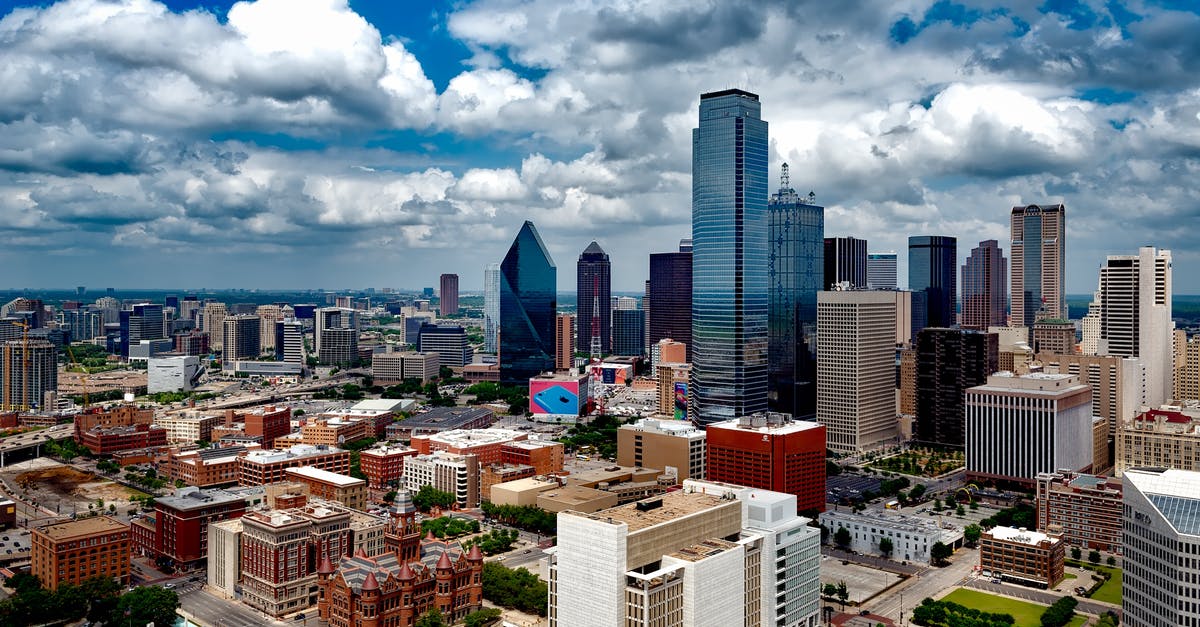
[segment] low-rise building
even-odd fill
[[[1036,495],[1038,530],[1063,539],[1066,543],[1086,550],[1093,549],[1119,554],[1121,550],[1122,485],[1119,480],[1103,476],[1066,472],[1038,474]]]
[[[238,459],[252,450],[260,450],[256,444],[251,446],[227,446],[185,451],[177,451],[171,452],[165,465],[167,475],[173,481],[179,481],[189,486],[204,488],[236,484],[238,480]]]
[[[462,370],[462,376],[468,383],[493,382],[499,383],[500,379],[500,368],[499,364],[473,363],[464,366]]]
[[[130,571],[130,530],[128,526],[109,517],[100,516],[79,520],[53,524],[31,530],[31,560],[30,573],[38,578],[43,587],[53,591],[65,584],[77,585],[89,578],[100,576],[114,579],[125,585],[129,583]]]
[[[1118,477],[1132,468],[1147,467],[1173,468],[1200,472],[1200,406],[1168,405],[1155,409],[1144,407],[1133,419],[1122,423],[1116,434],[1116,450],[1115,473]]]
[[[316,565],[346,555],[350,545],[350,514],[318,506],[299,509],[248,512],[242,519],[241,552],[243,601],[257,610],[276,617],[304,610],[316,604],[318,595]]]
[[[998,577],[1006,581],[1042,588],[1052,588],[1064,578],[1065,545],[1061,539],[1043,533],[1008,527],[995,527],[982,534],[980,541],[980,565],[984,576]]]
[[[192,487],[179,489],[174,495],[156,498],[154,512],[133,522],[135,529],[134,550],[139,554],[180,570],[188,570],[202,565],[208,553],[209,527],[210,523],[242,517],[247,508],[246,494],[220,490],[203,490]]]
[[[363,474],[367,476],[368,487],[372,489],[384,489],[398,486],[402,480],[404,459],[419,454],[416,449],[400,445],[384,445],[360,451],[360,464]]]
[[[624,466],[645,466],[657,468],[676,468],[678,480],[691,479],[704,479],[706,475],[706,431],[697,428],[689,422],[652,419],[641,419],[635,423],[623,425],[617,431],[617,463]]]
[[[360,511],[366,509],[368,497],[367,484],[365,480],[355,478],[348,475],[331,472],[307,466],[286,469],[286,475],[288,480],[302,483],[308,486],[311,495],[323,499],[340,503],[349,508]]]
[[[173,444],[194,444],[201,441],[212,442],[212,428],[222,423],[222,417],[215,415],[196,415],[190,416],[166,415],[156,419],[155,424],[165,429],[168,443]]]
[[[829,529],[829,538],[831,542],[840,528],[846,529],[850,535],[849,550],[872,555],[881,554],[880,541],[886,538],[892,541],[892,559],[929,564],[932,560],[930,550],[935,543],[940,542],[955,549],[963,544],[963,529],[951,523],[939,523],[928,518],[900,514],[892,511],[869,510],[859,513],[837,510],[820,513],[820,523]]]
[[[408,440],[414,435],[430,434],[459,429],[481,429],[490,426],[494,420],[494,413],[489,409],[477,407],[435,407],[425,412],[414,415],[388,426],[386,432],[388,440]]]
[[[538,497],[541,493],[559,488],[560,482],[532,476],[513,480],[491,486],[490,500],[494,505],[529,506],[536,506]],[[615,495],[607,507],[616,506]]]
[[[190,391],[194,389],[196,380],[199,374],[200,366],[199,357],[186,355],[167,357],[152,357],[147,360],[147,392],[151,394],[166,392]]]
[[[92,454],[108,456],[120,451],[166,445],[167,441],[166,430],[154,425],[138,424],[137,425],[106,427],[96,427],[83,434],[81,444],[90,450]]]
[[[266,450],[250,451],[244,456],[238,458],[238,485],[264,485],[287,480],[286,469],[304,466],[309,466],[337,473],[348,473],[350,469],[350,452],[345,450],[324,446],[297,445],[285,450]]]
[[[372,358],[372,375],[377,385],[392,385],[400,383],[407,379],[415,379],[424,384],[439,376],[440,362],[438,353],[410,352],[397,352],[375,353]]]
[[[495,485],[539,475],[532,466],[521,464],[493,464],[480,469],[481,498],[486,501],[491,501],[491,488]]]

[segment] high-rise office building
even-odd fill
[[[998,370],[998,335],[961,329],[931,327],[923,330],[918,334],[916,346],[917,356],[917,402],[914,429],[914,439],[927,444],[962,448],[965,443],[965,415],[964,394],[967,389],[987,383],[989,376]]]
[[[818,294],[818,321],[816,381],[816,419],[827,428],[828,449],[843,453],[855,453],[895,441],[898,435],[895,402],[895,356],[897,329],[897,300],[895,291],[823,291]]]
[[[1145,403],[1152,406],[1160,405],[1169,399],[1173,390],[1172,256],[1170,250],[1156,250],[1152,247],[1141,247],[1136,255],[1109,256],[1100,270],[1100,335],[1097,349],[1099,354],[1137,357],[1144,363],[1147,383]]]
[[[651,346],[668,337],[685,344],[690,360],[692,347],[692,245],[691,240],[682,240],[678,252],[654,253],[649,256],[649,284],[645,307],[650,312],[647,330],[647,339]]]
[[[276,321],[274,330],[275,340],[275,352],[277,360],[289,363],[305,364],[306,360],[303,336],[303,326],[300,321],[293,319]]]
[[[493,263],[485,265],[484,272],[484,351],[490,354],[495,354],[498,348],[498,337],[500,326],[500,264]]]
[[[468,342],[465,329],[460,325],[447,325],[421,324],[419,351],[425,353],[435,353],[439,355],[439,362],[440,366],[459,368],[471,363],[473,352]]]
[[[225,304],[216,302],[205,302],[201,310],[202,322],[201,330],[209,335],[211,348],[215,350],[221,349],[221,343],[223,339],[224,318],[229,314]]]
[[[824,208],[811,203],[811,199],[799,196],[789,184],[787,164],[783,164],[781,187],[768,202],[770,251],[769,264],[769,375],[768,406],[773,411],[787,413],[802,419],[810,419],[816,415],[816,378],[817,374],[816,351],[817,293],[822,289]]]
[[[645,347],[645,319],[644,312],[639,309],[620,309],[612,311],[612,354],[620,356],[643,356]]]
[[[923,292],[925,296],[925,327],[950,327],[957,324],[957,241],[955,237],[939,236],[911,236],[909,240],[909,289],[915,292]],[[914,299],[914,310],[917,305]]]
[[[62,310],[59,315],[59,323],[61,327],[69,331],[72,341],[85,341],[104,334],[103,319],[100,314],[82,309]]]
[[[502,383],[513,385],[527,385],[529,378],[554,369],[557,269],[532,221],[525,221],[500,266],[500,309],[499,358]]]
[[[575,314],[557,314],[556,318],[555,363],[556,370],[570,369],[573,365],[574,350],[575,346],[576,318]]]
[[[459,290],[459,278],[457,274],[441,274],[440,279],[439,304],[439,314],[442,316],[457,315],[459,312],[459,304],[458,300]]]
[[[358,316],[356,310],[334,307],[316,309],[314,324],[314,348],[320,363],[331,365],[349,365],[359,361],[358,348]]]
[[[759,96],[737,89],[701,94],[698,128],[693,130],[692,223],[693,240],[692,371],[691,390],[695,420],[702,424],[734,419],[767,409],[768,315],[768,222],[767,211],[768,125],[760,116]]]
[[[608,354],[612,349],[611,327],[612,323],[610,303],[611,297],[611,267],[609,255],[593,240],[580,255],[577,262],[577,310],[579,331],[576,341],[576,352],[591,353],[593,337],[598,331],[600,354]]]
[[[162,305],[147,303],[133,305],[130,310],[122,310],[119,315],[120,327],[120,341],[121,355],[129,357],[129,347],[143,341],[166,338]]]
[[[985,240],[972,250],[962,268],[962,292],[963,308],[961,326],[984,331],[990,326],[1005,326],[1007,322],[1007,297],[1005,290],[1007,283],[1007,262],[996,240]]]
[[[1011,215],[1011,306],[1013,326],[1031,326],[1039,317],[1065,320],[1068,316],[1065,294],[1065,205],[1058,205],[1013,207]]]
[[[868,253],[867,264],[867,285],[868,289],[887,290],[893,290],[898,288],[897,279],[897,255],[893,250],[885,253]]]
[[[765,412],[733,420],[709,424],[706,429],[707,445],[707,477],[712,480],[796,495],[798,508],[802,511],[822,512],[825,507],[825,478],[820,470],[824,463],[827,429],[822,425],[811,421],[793,420],[785,414]]]
[[[852,288],[864,290],[867,286],[867,240],[850,237],[838,237],[834,238],[824,238],[823,275],[822,290],[830,290],[837,284],[845,282]]]
[[[1174,398],[1186,400],[1200,400],[1200,335],[1194,335],[1182,346],[1182,362],[1176,370]]]
[[[1200,625],[1200,605],[1195,601],[1196,557],[1200,543],[1200,525],[1196,514],[1200,509],[1200,472],[1158,468],[1141,468],[1128,470],[1123,477],[1122,560],[1124,575],[1122,590],[1122,624],[1132,627],[1159,627],[1167,625]]]
[[[276,348],[276,323],[284,319],[284,312],[282,307],[277,304],[260,305],[256,308],[255,315],[259,317],[260,321],[260,352],[269,354],[275,352]]]
[[[45,393],[57,390],[57,348],[50,342],[43,340],[8,340],[0,349],[0,411],[26,411],[43,407]]]
[[[223,322],[223,341],[222,358],[223,366],[227,369],[232,368],[234,360],[255,359],[260,355],[261,345],[260,335],[261,329],[261,319],[254,315],[244,314],[240,315],[227,316]]]

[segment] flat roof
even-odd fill
[[[426,412],[412,416],[394,424],[399,428],[410,429],[425,429],[434,428],[444,430],[453,429],[474,421],[485,418],[490,418],[495,415],[491,410],[475,407],[435,407]]]
[[[631,532],[636,531],[725,505],[732,505],[740,509],[741,503],[735,499],[723,498],[706,494],[675,491],[640,501],[599,511],[593,514],[583,514],[576,512],[565,512],[572,514],[613,523],[625,523]],[[661,498],[661,506],[651,509],[639,508],[639,503],[651,502]]]
[[[790,420],[781,424],[763,424],[756,426],[743,426],[739,418],[707,425],[707,429],[718,428],[745,431],[751,431],[770,434],[782,435],[800,432],[825,427],[820,422],[801,420]]]
[[[730,550],[735,549],[740,545],[718,538],[712,538],[700,542],[680,549],[667,555],[674,558],[692,562],[698,562],[718,554]]]
[[[508,491],[513,491],[517,492],[534,489],[550,489],[558,487],[558,482],[541,480],[535,477],[530,477],[494,484],[492,488],[501,488]]]
[[[244,459],[248,462],[263,464],[322,455],[339,453],[344,451],[336,447],[329,447],[322,445],[309,445],[299,444],[283,450],[264,450],[250,451]]]
[[[358,485],[366,485],[364,480],[348,476],[309,466],[300,466],[302,467],[290,468],[285,471],[289,475],[297,475],[332,484],[344,487],[348,487]]]
[[[178,489],[174,495],[157,498],[156,502],[177,510],[189,510],[238,501],[244,501],[244,496],[218,489],[203,490],[192,486]]]
[[[468,447],[511,442],[518,438],[524,437],[525,433],[519,430],[490,429],[457,429],[442,431],[438,433],[416,436],[428,438],[432,442],[437,442],[457,447]]]
[[[78,537],[129,530],[128,526],[106,516],[101,516],[54,524],[35,529],[36,532],[44,535],[55,541]]]
[[[999,526],[992,528],[989,532],[993,538],[1009,542],[1030,545],[1036,545],[1044,541],[1055,542],[1060,542],[1061,540],[1040,532],[1010,527],[1005,527]]]

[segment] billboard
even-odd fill
[[[688,382],[674,382],[674,418],[677,420],[687,420],[687,414]]]
[[[580,397],[580,385],[578,380],[531,379],[529,387],[530,412],[535,414],[581,415],[582,405]]]
[[[633,366],[626,364],[618,364],[602,363],[602,364],[590,366],[591,370],[589,371],[594,377],[599,369],[600,382],[607,385],[626,385],[633,380]]]

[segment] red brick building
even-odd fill
[[[76,415],[74,419],[74,438],[77,443],[83,444],[83,435],[95,428],[106,428],[137,425],[150,425],[154,419],[154,411],[149,409],[143,410],[131,405],[125,405],[112,408],[107,412],[96,409]]]
[[[185,569],[202,566],[208,552],[208,524],[243,516],[246,511],[245,496],[221,490],[201,490],[194,488],[185,488],[178,491],[175,495],[156,499],[154,516],[135,520],[131,525],[135,550],[140,554],[164,562],[168,562],[176,568]]]
[[[367,476],[369,489],[385,489],[402,480],[404,459],[418,454],[417,449],[401,446],[385,446],[361,451],[360,456],[360,464],[362,472]]]
[[[291,433],[291,409],[286,407],[278,408],[272,405],[255,409],[242,415],[242,419],[245,425],[244,429],[245,435],[262,437],[262,447],[266,449],[272,448],[274,439]]]
[[[798,511],[825,511],[825,472],[826,428],[815,422],[797,421],[784,414],[763,413],[708,425],[706,430],[707,446],[707,479],[796,495]]]
[[[116,452],[133,449],[141,449],[150,447],[163,446],[167,445],[167,434],[165,429],[149,424],[136,424],[136,425],[105,427],[95,427],[83,433],[80,443],[95,455],[111,455]]]
[[[264,485],[286,481],[286,469],[304,466],[309,466],[341,474],[348,474],[350,469],[350,451],[322,446],[298,445],[286,450],[265,450],[253,451],[237,459],[238,469],[238,483],[245,486]]]

